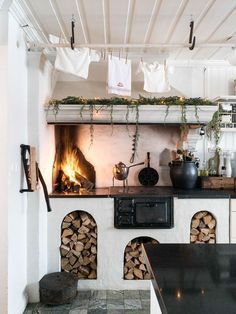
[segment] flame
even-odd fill
[[[66,175],[68,176],[70,181],[72,181],[76,183],[79,183],[75,176],[75,172],[80,173],[81,173],[81,170],[79,166],[79,161],[77,157],[76,158],[72,151],[68,151],[65,155],[63,162],[61,164],[61,168],[65,174]]]

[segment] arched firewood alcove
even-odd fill
[[[208,211],[199,211],[193,216],[191,220],[190,231],[190,243],[212,243],[212,244],[216,243],[216,220],[213,214]]]
[[[69,272],[73,273],[77,275],[79,279],[97,279],[97,225],[95,221],[91,215],[87,212],[78,210],[70,213],[65,216],[62,222],[61,229],[61,244],[60,248],[61,258],[61,271]]]
[[[142,243],[159,243],[158,241],[150,237],[142,236],[144,237],[137,237],[130,241],[126,246],[124,253],[124,279],[131,280],[147,280],[151,278],[150,274],[148,272],[144,257],[142,251]]]

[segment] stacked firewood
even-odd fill
[[[212,214],[207,211],[200,211],[193,216],[191,223],[190,242],[193,243],[216,243],[216,221]]]
[[[87,213],[83,211],[74,211],[66,216],[62,222],[61,235],[61,244],[60,248],[61,256],[61,270],[66,272],[70,272],[75,274],[81,279],[97,279],[97,227],[95,222],[93,218]]]
[[[125,249],[124,258],[124,278],[128,280],[134,280],[132,279],[141,280],[146,280],[151,279],[151,276],[148,271],[147,268],[142,250],[142,243],[157,243],[159,242],[153,239],[149,238],[148,239],[150,240],[148,240],[144,238],[137,238],[129,242]]]

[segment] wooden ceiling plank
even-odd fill
[[[143,43],[145,44],[149,42],[154,25],[156,22],[157,21],[161,6],[163,2],[163,0],[155,0],[149,21],[146,32],[144,38]]]
[[[86,16],[84,8],[83,1],[81,0],[75,0],[76,7],[78,16],[79,16],[79,20],[81,25],[82,32],[83,34],[84,40],[86,44],[90,43],[90,38],[87,23]]]
[[[208,13],[209,11],[212,7],[216,1],[217,0],[210,0],[203,9],[199,16],[197,18],[194,22],[195,22],[194,29],[195,32],[199,26]],[[175,59],[178,59],[179,55],[182,53],[182,49],[180,49],[177,54],[176,53]],[[188,39],[189,35],[186,35],[184,39],[184,41],[185,43]]]
[[[102,4],[103,20],[104,38],[104,43],[107,44],[110,42],[110,27],[109,6],[109,0],[102,0]]]
[[[236,10],[236,5],[235,5],[232,10],[229,11],[227,15],[226,13],[226,15],[216,27],[211,33],[206,40],[207,43],[211,38],[217,31],[227,20]]]
[[[124,36],[124,40],[123,42],[124,44],[129,43],[130,39],[131,31],[133,20],[135,8],[135,0],[129,0],[128,3],[128,7],[126,19],[125,32]]]
[[[236,6],[233,6],[235,7],[226,14],[226,15],[214,29],[211,33],[207,38],[205,42],[208,42],[211,38],[220,28],[227,20],[235,11],[236,10]],[[196,57],[200,52],[201,49],[199,48],[198,47],[195,51],[195,52],[192,57],[192,58],[196,58]],[[215,50],[212,54],[211,52],[211,58],[215,53],[219,50]]]
[[[165,43],[168,43],[172,37],[175,29],[180,20],[187,5],[189,1],[190,0],[182,0],[178,10],[177,11],[176,15],[173,19],[173,21],[170,26],[168,31],[167,34],[166,38]]]
[[[68,40],[69,36],[67,32],[66,27],[64,23],[60,13],[59,8],[58,8],[56,3],[55,0],[49,0],[50,5],[54,15],[56,19],[60,29],[60,31],[65,40],[69,41]]]
[[[37,33],[38,36],[45,42],[49,43],[48,34],[42,25],[42,24],[39,19],[29,2],[28,0],[21,0],[20,3],[21,6],[26,13],[27,11],[27,14],[29,17],[33,27]]]

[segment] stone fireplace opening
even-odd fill
[[[191,220],[190,237],[190,243],[209,243],[213,244],[216,243],[216,219],[213,214],[208,211],[199,211],[193,216]]]
[[[95,221],[92,216],[88,213],[84,211],[77,210],[72,212],[65,216],[62,222],[61,227],[61,244],[60,248],[61,260],[61,271],[73,273],[78,276],[79,279],[97,279],[97,225]]]
[[[142,244],[145,243],[151,243],[155,244],[159,243],[158,241],[150,237],[143,236],[141,237],[137,237],[130,241],[126,246],[124,253],[124,279],[129,280],[147,280],[151,279],[151,277],[147,269],[147,265],[146,265],[142,250]]]
[[[85,156],[76,144],[77,136],[77,126],[69,126],[55,125],[55,140],[56,150],[53,168],[53,192],[64,193],[78,193],[81,189],[85,189],[89,191],[95,188],[95,171],[94,167],[90,162],[86,160]]]

